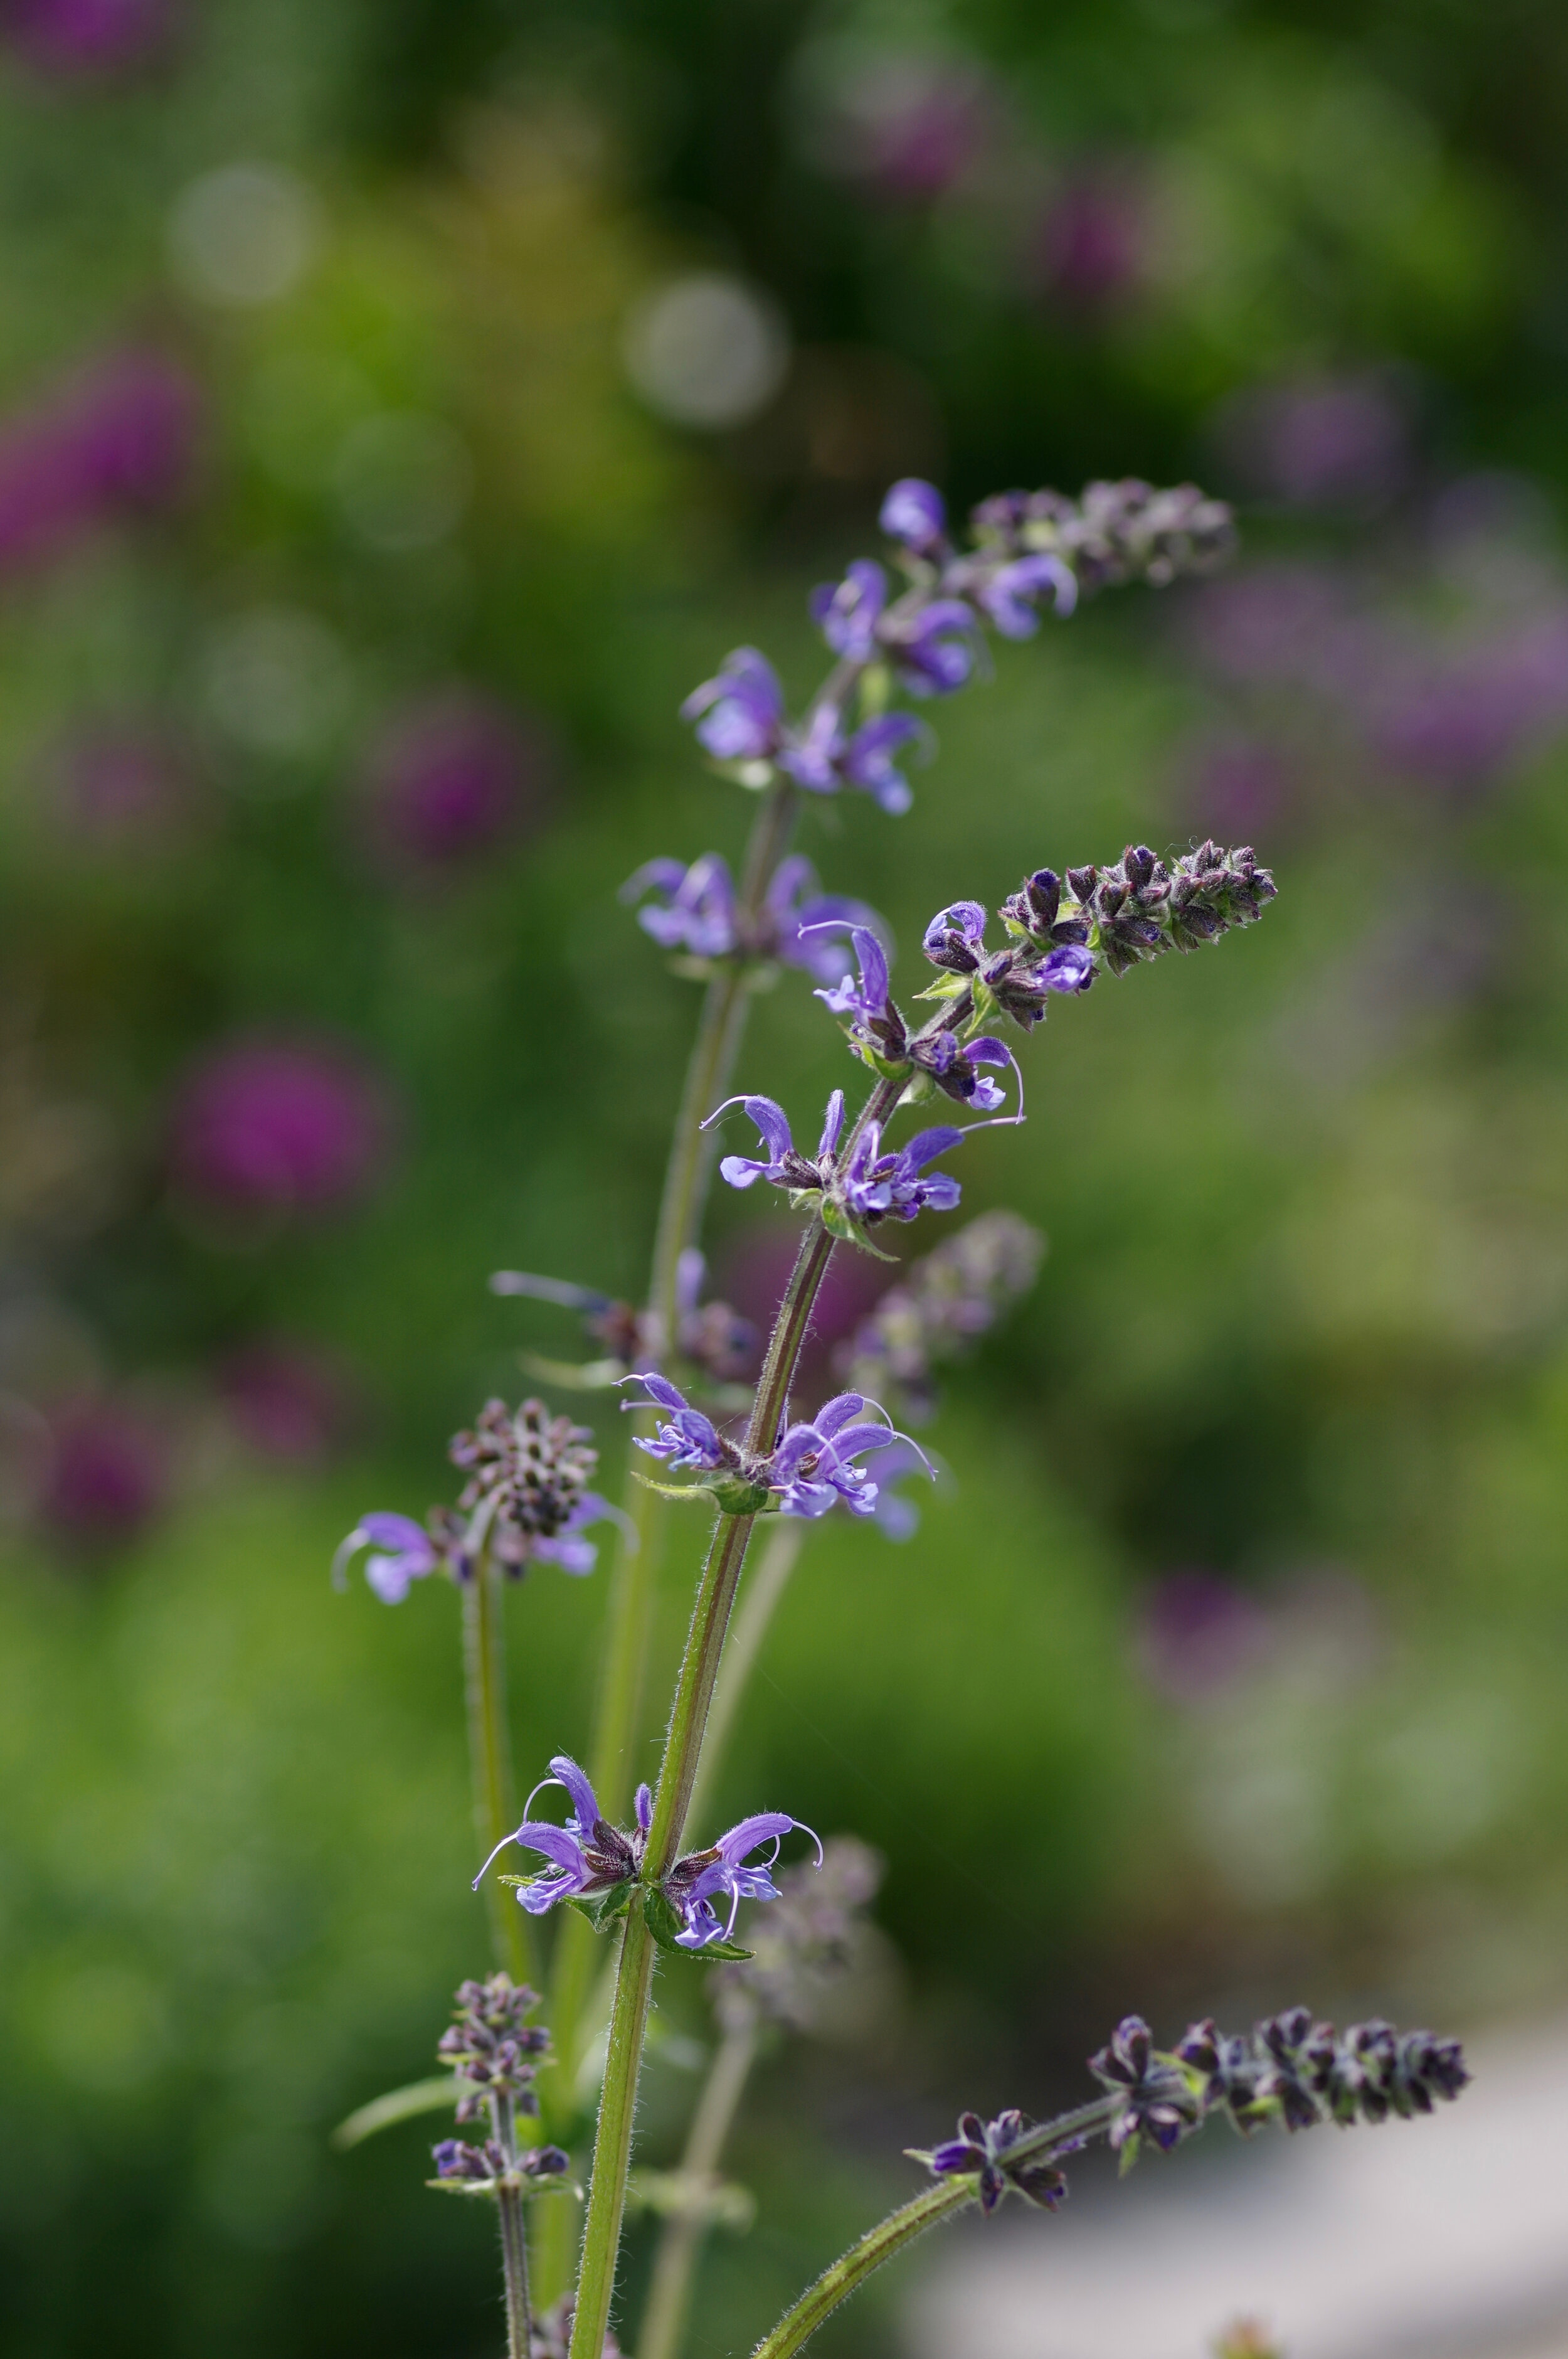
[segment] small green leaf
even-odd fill
[[[710,1485],[699,1483],[683,1484],[665,1483],[643,1473],[640,1470],[632,1469],[633,1479],[643,1486],[664,1497],[683,1502],[708,1500],[711,1504],[713,1495]]]
[[[393,2091],[351,2112],[330,2134],[331,2146],[344,2152],[382,2130],[402,2121],[431,2112],[454,2108],[464,2091],[450,2071]]]
[[[1141,2146],[1141,2135],[1135,2131],[1128,2138],[1120,2149],[1119,2164],[1119,2177],[1125,2178],[1137,2163]]]
[[[767,1485],[748,1482],[738,1476],[719,1476],[707,1486],[721,1511],[733,1516],[749,1515],[760,1512],[768,1505],[770,1495]]]
[[[949,1001],[961,997],[971,986],[971,977],[966,974],[943,973],[935,983],[914,995],[916,1000],[924,1002],[939,1002]]]
[[[630,1903],[633,1886],[629,1880],[607,1894],[588,1898],[578,1896],[568,1896],[566,1904],[585,1919],[597,1931],[602,1931],[625,1915]]]

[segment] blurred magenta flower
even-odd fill
[[[189,752],[154,724],[135,722],[93,723],[70,734],[55,751],[50,766],[59,815],[77,845],[84,842],[119,849],[140,843],[163,843],[179,835],[198,814],[198,799]]]
[[[377,1177],[385,1160],[390,1125],[385,1094],[369,1072],[345,1054],[330,1046],[252,1038],[214,1050],[189,1073],[175,1102],[171,1123],[171,1161],[177,1180],[196,1197],[240,1212],[326,1210],[359,1197]]]
[[[836,74],[821,101],[823,112],[816,137],[822,161],[838,175],[864,183],[892,202],[916,203],[940,196],[966,176],[995,136],[1000,114],[994,90],[982,71],[968,60],[884,52],[860,56],[849,71]]]
[[[329,1354],[308,1345],[279,1338],[251,1343],[229,1354],[216,1372],[219,1389],[241,1438],[260,1455],[295,1465],[315,1465],[331,1454],[351,1422],[354,1404],[345,1374]]]
[[[10,0],[0,14],[0,32],[38,69],[62,75],[112,71],[135,61],[160,45],[171,30],[176,11],[170,0]]]
[[[149,1522],[164,1504],[169,1480],[166,1437],[143,1410],[112,1397],[93,1396],[64,1403],[49,1419],[53,1454],[40,1502],[41,1518],[59,1538],[77,1544],[105,1544],[131,1538]]]
[[[452,686],[411,701],[388,721],[372,750],[365,772],[369,823],[379,848],[400,865],[428,870],[447,868],[486,853],[536,815],[547,790],[547,757],[540,735],[502,701],[465,686]]]
[[[0,575],[48,562],[98,526],[126,516],[165,510],[178,502],[190,483],[200,416],[199,391],[188,372],[167,355],[150,349],[127,348],[105,357],[0,427]]]
[[[1082,311],[1104,309],[1135,290],[1143,274],[1148,234],[1143,194],[1128,174],[1102,168],[1087,169],[1066,180],[1054,197],[1038,225],[1027,266],[1029,278],[1042,292]]]
[[[1215,1572],[1197,1568],[1184,1568],[1161,1576],[1143,1594],[1138,1615],[1134,1643],[1139,1665],[1152,1687],[1179,1701],[1195,1701],[1244,1675],[1260,1661],[1269,1647],[1270,1625],[1265,1610],[1251,1595]]]
[[[1230,407],[1220,431],[1249,479],[1260,491],[1296,506],[1377,504],[1393,495],[1405,484],[1411,462],[1405,405],[1387,374],[1369,374],[1309,380],[1255,390]]]

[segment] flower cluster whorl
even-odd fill
[[[530,1543],[552,1540],[573,1526],[599,1458],[589,1430],[563,1416],[552,1417],[542,1401],[528,1398],[514,1411],[494,1397],[480,1412],[474,1428],[454,1435],[448,1452],[452,1462],[470,1474],[459,1498],[459,1509],[470,1514],[488,1499],[495,1500],[494,1550],[503,1562],[522,1561],[532,1550]]]
[[[490,2098],[509,2097],[517,2112],[535,2115],[539,2106],[533,2086],[538,2060],[548,2053],[548,2030],[525,2019],[539,1999],[530,1987],[514,1984],[506,1973],[497,1973],[485,1981],[465,1980],[455,1994],[454,2020],[438,2043],[437,2053],[442,2062],[451,2065],[463,2091],[456,2108],[460,2124],[479,2118]]]

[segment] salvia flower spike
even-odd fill
[[[630,1408],[652,1403],[665,1414],[654,1437],[634,1436],[635,1447],[671,1468],[710,1478],[682,1486],[676,1495],[707,1496],[727,1513],[776,1512],[787,1516],[816,1520],[838,1504],[859,1516],[875,1515],[881,1492],[859,1461],[883,1450],[899,1449],[901,1474],[917,1462],[934,1480],[935,1471],[916,1443],[892,1425],[878,1404],[855,1390],[841,1393],[825,1404],[812,1419],[789,1424],[769,1452],[758,1453],[729,1437],[658,1371],[647,1370],[625,1381],[642,1386],[642,1397],[624,1405]]]

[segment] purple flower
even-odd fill
[[[850,663],[869,664],[876,651],[878,625],[886,603],[886,575],[883,568],[873,560],[861,560],[850,563],[841,582],[819,585],[810,595],[809,610],[832,651]]]
[[[482,855],[505,840],[543,799],[545,764],[542,747],[502,702],[461,686],[431,694],[395,715],[377,738],[367,766],[368,821],[383,850],[405,865],[430,870],[446,868]]]
[[[650,1400],[670,1414],[654,1440],[638,1441],[647,1454],[705,1473],[722,1474],[755,1492],[775,1494],[777,1513],[814,1520],[839,1503],[861,1516],[875,1513],[880,1491],[857,1461],[871,1453],[902,1444],[898,1474],[911,1472],[910,1452],[934,1480],[934,1471],[917,1446],[886,1422],[867,1421],[862,1414],[870,1409],[881,1420],[886,1413],[860,1392],[845,1392],[827,1402],[813,1419],[791,1425],[769,1454],[758,1457],[723,1435],[669,1381],[652,1370],[622,1381],[643,1385],[646,1401],[627,1404],[636,1408]]]
[[[438,1537],[412,1518],[393,1511],[375,1511],[363,1516],[337,1549],[333,1563],[334,1584],[341,1587],[348,1560],[362,1546],[373,1549],[365,1562],[366,1582],[384,1603],[394,1605],[404,1601],[413,1582],[449,1565],[457,1577],[465,1578],[470,1564],[448,1538]]]
[[[932,550],[942,541],[946,529],[946,510],[943,496],[934,485],[919,478],[904,478],[893,484],[886,495],[878,518],[881,531],[921,555]]]
[[[322,1210],[360,1195],[386,1162],[388,1124],[383,1094],[362,1070],[332,1049],[252,1040],[219,1049],[197,1066],[179,1093],[173,1114],[171,1153],[177,1177],[197,1195],[241,1211]]]
[[[732,1105],[740,1103],[758,1128],[766,1155],[761,1158],[727,1157],[720,1162],[720,1173],[727,1183],[741,1190],[751,1187],[759,1177],[793,1188],[816,1189],[824,1184],[820,1167],[835,1152],[844,1119],[845,1103],[843,1091],[836,1090],[830,1097],[814,1164],[795,1150],[788,1117],[775,1101],[761,1096],[738,1096],[726,1100],[701,1125],[706,1130]]]
[[[1067,2193],[1065,2177],[1045,2156],[1024,2157],[1010,2168],[1006,2157],[1033,2125],[1018,2109],[1009,2109],[989,2123],[971,2112],[959,2116],[957,2137],[940,2144],[926,2158],[930,2170],[936,2176],[979,2174],[981,2209],[989,2215],[1011,2187],[1042,2207],[1054,2211]]]
[[[819,1866],[824,1854],[821,1843],[813,1830],[783,1812],[763,1812],[747,1818],[725,1833],[713,1847],[676,1861],[661,1887],[684,1929],[675,1937],[679,1947],[695,1951],[719,1940],[729,1940],[741,1898],[775,1899],[781,1896],[771,1875],[783,1836],[796,1828],[811,1835]],[[772,1854],[762,1865],[747,1865],[751,1854],[771,1843]],[[721,1923],[713,1903],[729,1901],[728,1919]]]
[[[867,792],[890,815],[901,815],[914,799],[907,781],[892,758],[895,748],[927,734],[913,715],[891,712],[866,723],[851,735],[844,735],[839,710],[830,702],[816,707],[804,734],[798,735],[778,755],[779,766],[807,791],[830,795],[848,784]]]
[[[860,1223],[889,1218],[911,1221],[923,1210],[949,1211],[960,1201],[960,1184],[946,1173],[924,1177],[927,1166],[963,1140],[964,1131],[950,1125],[940,1125],[920,1132],[895,1154],[882,1155],[881,1125],[867,1122],[849,1151],[838,1180],[838,1192],[850,1217]]]
[[[962,599],[937,597],[902,615],[896,608],[886,619],[880,636],[903,685],[915,695],[946,694],[963,687],[975,669],[978,624],[973,611]]]
[[[1022,639],[1037,631],[1039,620],[1033,601],[1047,589],[1053,592],[1055,614],[1064,618],[1072,614],[1077,599],[1077,582],[1071,570],[1060,558],[1050,555],[1025,556],[982,578],[975,586],[974,596],[996,629],[1009,638]]]
[[[850,1016],[858,1027],[886,1021],[889,1011],[890,977],[886,957],[880,940],[867,929],[858,926],[851,931],[851,943],[860,968],[858,981],[847,975],[832,989],[818,989],[815,994],[835,1014]]]
[[[979,1071],[981,1066],[1011,1067],[1019,1080],[1021,1119],[1022,1108],[1022,1083],[1016,1059],[1005,1043],[993,1036],[980,1036],[961,1048],[951,1033],[940,1033],[910,1043],[914,1059],[936,1080],[943,1091],[980,1114],[993,1114],[1005,1102],[1005,1091]]]
[[[518,1886],[517,1900],[529,1914],[543,1915],[558,1901],[580,1896],[591,1898],[610,1892],[638,1875],[652,1814],[652,1798],[647,1785],[639,1786],[635,1800],[636,1830],[630,1833],[613,1827],[604,1819],[587,1775],[568,1756],[551,1758],[548,1776],[533,1793],[553,1783],[567,1790],[574,1810],[564,1825],[527,1818],[494,1848],[473,1880],[475,1890],[495,1856],[511,1843],[538,1854],[550,1864],[546,1873]]]
[[[961,900],[937,912],[929,923],[923,938],[923,950],[933,963],[953,972],[972,973],[978,970],[984,949],[987,912],[979,903]]]
[[[654,1439],[634,1436],[634,1446],[674,1467],[687,1466],[706,1472],[720,1472],[731,1466],[733,1456],[710,1419],[690,1406],[676,1386],[655,1371],[648,1369],[620,1381],[643,1385],[646,1398],[670,1413],[667,1421],[661,1423]],[[628,1410],[646,1404],[641,1400],[622,1404]]]
[[[821,894],[812,864],[800,854],[781,861],[769,884],[755,924],[745,927],[728,865],[718,854],[707,854],[687,867],[673,859],[654,859],[635,872],[621,890],[623,901],[654,896],[638,912],[638,923],[662,946],[707,960],[741,953],[757,959],[773,958],[830,982],[840,960],[830,936],[861,926],[883,929],[884,922],[868,905],[847,897]]]
[[[647,893],[656,897],[637,909],[637,922],[653,940],[667,950],[683,950],[695,957],[708,959],[729,955],[738,948],[735,891],[729,865],[719,854],[705,854],[687,867],[673,858],[662,857],[644,863],[620,890],[622,901],[635,901]]]
[[[681,706],[681,718],[698,721],[697,739],[716,760],[752,761],[770,758],[781,744],[784,709],[783,691],[773,669],[758,650],[745,646],[728,654],[718,676],[696,688]]]
[[[846,1392],[828,1401],[812,1420],[789,1427],[766,1465],[770,1484],[780,1491],[779,1513],[814,1520],[839,1503],[860,1516],[875,1515],[881,1490],[854,1462],[871,1452],[901,1445],[902,1473],[909,1472],[908,1453],[913,1452],[929,1475],[933,1471],[916,1444],[888,1424],[860,1421],[862,1411],[878,1407],[858,1392]]]

